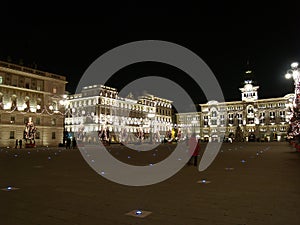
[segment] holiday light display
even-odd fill
[[[293,141],[294,146],[299,150],[300,148],[299,142],[300,134],[300,73],[297,62],[295,62],[291,64],[291,69],[288,70],[285,76],[288,79],[293,78],[294,82],[295,89],[294,92],[294,98],[293,102],[289,107],[289,108],[291,112],[291,117],[289,122],[290,124],[288,131],[288,138]]]
[[[35,145],[35,140],[36,130],[37,130],[32,121],[32,119],[30,116],[29,119],[25,126],[24,133],[24,138],[26,142],[26,144],[25,142],[26,147],[34,147]]]

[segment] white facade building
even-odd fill
[[[135,100],[130,94],[126,97],[122,97],[118,96],[118,91],[114,88],[101,85],[93,85],[82,88],[81,93],[68,96],[67,110],[68,112],[65,121],[66,131],[73,135],[82,133],[82,137],[76,137],[83,142],[96,143],[99,138],[99,134],[106,130],[109,135],[110,142],[135,142],[141,135],[143,140],[149,140],[150,136],[157,141],[161,141],[161,136],[172,127],[172,101],[151,95],[142,96]]]
[[[222,102],[210,101],[204,104],[200,104],[201,109],[201,113],[185,114],[177,114],[177,125],[183,129],[183,133],[190,133],[190,130],[185,128],[192,126],[190,118],[199,118],[198,122],[201,128],[196,130],[196,134],[204,141],[225,141],[220,139],[223,135],[226,139],[229,137],[235,138],[236,132],[238,126],[241,128],[244,141],[284,141],[287,135],[287,130],[289,126],[289,122],[291,115],[290,107],[294,97],[294,94],[288,94],[282,97],[263,99],[259,99],[258,94],[259,86],[255,86],[250,78],[244,81],[244,86],[240,88],[241,94],[241,101]],[[251,74],[252,72],[248,70],[246,73]]]

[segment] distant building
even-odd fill
[[[291,115],[289,107],[294,97],[294,94],[288,94],[283,97],[264,99],[258,99],[258,91],[259,87],[254,84],[251,74],[252,70],[246,70],[246,76],[247,78],[244,83],[244,87],[240,88],[241,94],[241,101],[224,102],[210,101],[204,104],[200,104],[201,112],[192,114],[184,113],[177,114],[177,125],[184,135],[188,137],[193,130],[192,120],[194,120],[194,124],[199,124],[196,130],[196,134],[204,141],[225,141],[220,139],[221,134],[225,135],[225,140],[229,137],[235,138],[237,126],[240,126],[244,141],[282,141],[286,138],[289,125],[289,120]]]
[[[167,131],[171,130],[173,125],[172,116],[172,101],[151,95],[142,96],[135,100],[131,93],[126,97],[122,97],[118,96],[118,91],[114,88],[101,85],[92,85],[83,88],[81,92],[73,95],[68,96],[67,110],[68,112],[65,119],[66,129],[70,136],[83,133],[81,137],[75,137],[84,142],[95,143],[99,140],[99,134],[105,131],[109,132],[109,138],[111,142],[135,142],[141,134],[145,140],[149,140],[151,132],[155,141],[160,141],[162,137]]]
[[[176,123],[174,127],[176,127],[181,133],[181,139],[185,139],[190,136],[191,136],[192,133],[195,133],[197,138],[200,138],[200,134],[202,129],[201,124],[201,112],[189,112],[187,113],[177,113],[176,116]]]
[[[23,139],[24,134],[25,124],[31,119],[37,129],[35,135],[35,144],[38,146],[56,146],[63,141],[63,125],[64,121],[63,116],[64,112],[63,99],[65,93],[66,77],[22,66],[0,61],[0,147],[14,146],[16,139]],[[23,140],[23,146],[25,145]]]

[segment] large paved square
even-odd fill
[[[203,172],[198,172],[195,166],[186,166],[168,180],[153,185],[142,187],[134,187],[121,185],[107,180],[92,170],[82,157],[78,149],[66,150],[62,148],[13,149],[0,149],[0,188],[15,187],[20,189],[8,191],[0,191],[0,224],[7,225],[128,225],[136,224],[151,225],[194,225],[198,224],[225,225],[249,224],[254,225],[276,224],[281,225],[286,224],[293,225],[300,224],[300,153],[296,153],[287,143],[224,143],[217,157],[210,167]],[[140,161],[146,163],[153,161],[152,157],[159,161],[168,155],[174,146],[166,144],[157,149],[156,154],[144,155]],[[109,147],[112,154],[125,161],[134,160],[139,157],[139,152],[129,158],[125,148],[121,146],[114,145]],[[125,214],[136,209],[153,212],[148,216],[140,219]],[[202,180],[209,181],[203,185]]]

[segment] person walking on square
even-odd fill
[[[200,138],[197,143],[196,147],[192,155],[193,161],[194,161],[193,164],[195,166],[199,165],[198,164],[198,157],[200,150]]]
[[[16,149],[18,146],[18,139],[16,139],[15,146]]]
[[[192,134],[192,135],[188,141],[189,152],[190,156],[190,160],[188,161],[188,165],[192,165],[197,166],[199,150],[200,150],[200,140],[197,141],[195,134]]]

